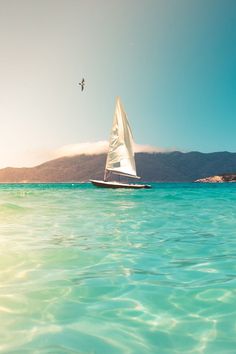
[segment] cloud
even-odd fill
[[[100,141],[96,142],[92,142],[94,143],[88,142],[65,145],[53,151],[52,154],[56,159],[56,157],[71,156],[82,154],[88,155],[92,155],[97,154],[106,153],[108,149],[108,142],[106,141]]]
[[[108,141],[99,141],[97,142],[88,142],[73,144],[65,145],[55,150],[50,154],[55,158],[66,156],[72,156],[81,154],[90,155],[105,153],[107,153],[108,149]],[[159,152],[163,152],[172,151],[166,149],[155,147],[148,145],[143,145],[135,144],[134,147],[134,151],[137,152],[145,152],[150,153]]]
[[[149,145],[144,145],[134,144],[134,150],[136,153],[141,152],[151,153],[162,152],[166,152],[173,151],[173,149],[168,149],[164,148],[156,147]]]
[[[61,147],[53,149],[41,148],[30,148],[24,151],[19,151],[17,152],[13,151],[11,155],[5,156],[0,150],[0,169],[8,166],[21,167],[30,167],[38,165],[50,160],[62,157],[69,156],[73,156],[81,154],[90,155],[105,153],[107,153],[108,149],[108,141],[99,141],[97,142],[86,142],[82,143],[72,144],[65,145]],[[137,152],[155,153],[156,152],[169,152],[175,149],[165,149],[148,145],[144,145],[134,144],[134,151]]]

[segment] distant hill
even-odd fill
[[[178,182],[191,182],[209,176],[235,173],[236,169],[236,153],[224,152],[206,153],[194,152],[184,153],[178,151],[166,153],[136,153],[136,160],[138,175],[141,176],[143,181]],[[63,157],[49,161],[35,167],[29,168],[15,168],[11,167],[0,169],[0,182],[74,182],[87,181],[91,178],[99,179],[103,178],[106,155],[102,154],[100,155],[79,155],[71,157]]]

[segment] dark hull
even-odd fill
[[[115,182],[109,182],[94,180],[90,180],[90,182],[94,185],[98,187],[107,188],[111,188],[115,189],[117,188],[134,189],[138,189],[151,188],[151,186],[150,185],[138,184],[131,184]]]

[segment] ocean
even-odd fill
[[[100,189],[87,183],[83,184],[0,184],[0,352],[20,354],[55,354],[70,353],[93,354],[211,353],[236,353],[236,184],[154,184],[151,190],[120,190]]]

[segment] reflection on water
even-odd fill
[[[236,345],[235,335],[236,297],[236,185],[213,186],[190,184],[156,184],[152,190],[107,190],[97,189],[87,184],[61,185],[0,185],[0,353],[123,353],[234,353]]]

